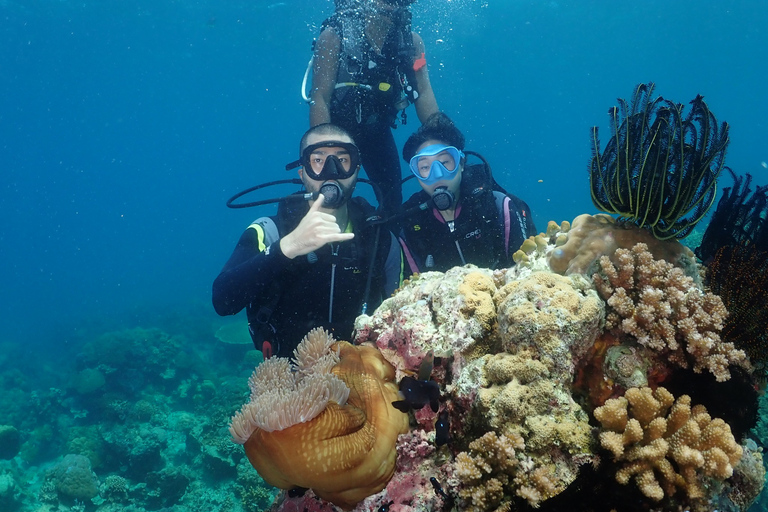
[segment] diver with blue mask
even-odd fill
[[[255,346],[267,357],[275,355],[289,357],[302,338],[314,327],[323,327],[340,339],[351,339],[355,318],[368,309],[372,310],[402,283],[402,253],[395,237],[370,219],[376,217],[376,210],[362,198],[353,196],[360,168],[359,151],[348,133],[338,126],[327,124],[311,128],[300,141],[300,159],[288,165],[287,169],[298,168],[299,182],[304,186],[302,191],[286,198],[234,205],[232,201],[248,192],[238,194],[227,203],[231,206],[241,207],[279,201],[277,215],[257,218],[242,234],[232,254],[213,284],[213,305],[219,315],[234,315],[246,308],[250,333]]]
[[[412,273],[434,270],[445,271],[457,265],[474,264],[478,267],[496,269],[514,265],[512,256],[526,238],[537,234],[529,206],[522,200],[504,191],[493,181],[488,164],[476,153],[464,151],[465,137],[444,113],[435,113],[404,143],[403,156],[422,189],[403,204],[401,215],[396,219],[405,257]],[[482,164],[467,165],[468,153],[481,158]]]

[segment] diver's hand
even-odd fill
[[[345,241],[354,238],[354,233],[342,233],[333,215],[319,211],[324,201],[324,196],[320,194],[296,228],[280,240],[280,248],[284,255],[291,259],[307,254],[322,247],[328,243]]]

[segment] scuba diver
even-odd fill
[[[362,164],[369,178],[383,190],[383,209],[392,214],[402,203],[401,169],[397,150],[391,128],[395,128],[399,111],[402,124],[406,122],[405,110],[410,103],[414,104],[419,118],[422,122],[439,109],[429,79],[426,62],[424,42],[420,36],[411,30],[411,14],[408,7],[415,0],[336,0],[336,13],[323,23],[321,31],[313,46],[313,57],[310,63],[313,75],[311,94],[307,96],[305,90],[307,75],[301,92],[310,104],[310,126],[331,122],[346,129],[360,148]]]
[[[364,199],[352,196],[358,179],[360,156],[354,141],[344,129],[330,124],[322,124],[310,129],[300,140],[300,160],[288,165],[286,169],[298,168],[299,177],[305,191],[281,199],[276,216],[258,218],[242,234],[232,254],[213,284],[212,304],[219,315],[233,315],[245,308],[253,342],[266,358],[273,356],[290,357],[301,340],[312,328],[323,327],[340,339],[350,339],[355,318],[369,307],[373,309],[402,283],[402,253],[395,237],[370,219],[377,219],[374,209]],[[236,195],[227,203],[231,207],[243,207],[279,201],[271,200],[233,206],[232,201],[259,186]]]
[[[482,268],[498,269],[513,266],[512,256],[526,238],[537,234],[530,209],[523,200],[505,191],[494,181],[488,164],[477,153],[465,152],[481,159],[481,164],[467,165],[464,149],[465,137],[444,113],[435,113],[404,143],[403,156],[422,188],[404,204],[399,219],[400,242],[411,273],[430,271],[445,271],[455,266],[471,263]]]

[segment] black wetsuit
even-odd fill
[[[368,40],[362,33],[345,36],[345,31],[350,32],[355,28],[354,23],[346,24],[343,17],[329,19],[328,25],[334,29],[341,39],[340,55],[336,80],[337,86],[331,98],[330,111],[331,122],[347,130],[353,138],[360,151],[363,167],[369,178],[381,188],[385,211],[395,212],[403,202],[400,182],[402,177],[399,155],[391,129],[396,126],[398,111],[408,105],[408,99],[414,99],[416,82],[413,67],[415,57],[410,24],[392,27],[384,42],[381,53],[376,52]],[[409,95],[404,93],[403,80],[413,88]]]
[[[487,190],[473,196],[470,190],[464,190],[464,182],[453,222],[446,222],[436,208],[417,210],[399,222],[401,227],[399,240],[404,250],[404,256],[411,273],[430,271],[445,271],[453,267],[470,263],[482,268],[498,269],[513,266],[512,255],[518,250],[525,239],[537,234],[530,209],[524,201],[511,194]],[[402,207],[406,211],[429,200],[428,194],[422,191],[413,195]]]
[[[213,284],[213,305],[219,315],[233,315],[246,308],[254,344],[261,350],[263,341],[269,341],[275,355],[289,357],[302,338],[314,327],[323,327],[331,331],[337,339],[350,339],[355,318],[361,313],[371,255],[375,242],[377,228],[365,225],[365,219],[374,210],[364,199],[354,198],[349,203],[349,229],[356,234],[353,240],[327,245],[307,255],[289,259],[280,250],[279,237],[292,231],[308,211],[308,204],[302,201],[293,211],[282,203],[277,216],[259,218],[246,229],[231,256]],[[391,233],[383,227],[380,231],[368,305],[369,313],[401,284],[403,271],[400,247]]]

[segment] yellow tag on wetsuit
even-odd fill
[[[389,91],[391,87],[391,84],[383,82],[381,82],[378,87],[380,91],[385,92]]]

